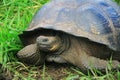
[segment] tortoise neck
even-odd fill
[[[70,39],[69,35],[63,34],[58,36],[60,36],[60,47],[59,45],[58,49],[55,49],[57,50],[52,53],[55,54],[59,54],[57,55],[61,54],[69,49],[71,44],[70,45],[71,41],[70,43]]]

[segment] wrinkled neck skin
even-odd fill
[[[109,60],[111,56],[111,51],[109,51],[109,48],[107,51],[107,47],[102,45],[97,44],[88,40],[83,38],[79,38],[72,36],[70,36],[71,42],[70,40],[71,44],[70,47],[67,51],[63,52],[60,56],[61,57],[67,61],[68,62],[78,67],[83,70],[91,69],[90,68],[90,64],[96,68],[101,70],[106,68],[107,66],[107,60]],[[118,60],[120,56],[120,55],[117,57],[118,56],[114,57],[116,55],[114,54],[112,58],[114,58],[112,59],[118,61]]]
[[[69,49],[71,44],[69,36],[65,34],[61,34],[56,36],[59,36],[60,40],[57,42],[59,42],[59,46],[55,51],[51,52],[49,52],[50,55],[50,53],[58,55],[61,54]]]

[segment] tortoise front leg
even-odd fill
[[[27,64],[34,65],[38,65],[42,64],[45,60],[45,54],[40,52],[37,46],[37,44],[31,44],[27,46],[22,49],[17,53],[17,58],[18,56],[19,60]]]
[[[47,55],[46,57],[46,61],[50,62],[63,63],[67,63],[67,61],[59,55]]]

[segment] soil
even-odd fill
[[[69,73],[72,73],[76,74],[70,67],[72,66],[68,64],[64,64],[50,63],[46,63],[45,66],[40,67],[36,67],[32,68],[34,67],[29,67],[29,72],[31,70],[30,75],[31,73],[32,78],[36,80],[65,80],[65,77],[69,76]],[[1,73],[0,76],[0,80],[13,80],[11,79],[18,80],[23,80],[19,77],[21,76],[15,76],[15,73],[6,71],[5,71]],[[21,74],[23,74],[21,75],[27,78],[29,74],[29,73],[26,69],[20,66],[17,68],[17,71]]]

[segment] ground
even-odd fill
[[[20,62],[15,62],[11,63],[7,63],[9,64],[7,65],[5,70],[5,67],[3,71],[1,75],[0,73],[0,80],[118,80],[120,79],[120,75],[119,71],[112,71],[108,69],[105,73],[101,73],[100,71],[96,70],[91,70],[86,73],[81,72],[78,68],[72,65],[68,64],[64,64],[50,63],[45,63],[44,65],[35,67],[35,66],[26,65]]]
[[[73,65],[66,64],[62,64],[50,63],[46,63],[45,65],[34,67],[26,66],[26,69],[24,64],[24,66],[19,65],[16,69],[18,71],[16,72],[11,71],[13,70],[6,71],[8,70],[4,70],[4,71],[0,76],[0,80],[13,80],[11,79],[16,80],[18,80],[22,78],[23,79],[28,79],[30,78],[30,80],[66,80],[73,79],[75,80],[79,78],[79,74],[78,76],[77,72],[75,72],[73,68],[73,71],[72,68],[69,68]],[[15,76],[16,73],[18,76]],[[30,69],[31,71],[31,72],[29,71]],[[10,71],[12,72],[9,72]],[[30,74],[30,77],[29,76]]]
[[[36,11],[44,4],[47,2],[49,2],[49,0],[0,0],[0,80],[39,80],[79,80],[77,79],[82,80],[120,80],[120,73],[118,70],[114,71],[111,71],[111,69],[106,69],[106,71],[104,74],[99,71],[95,70],[90,70],[92,71],[85,73],[87,74],[82,73],[79,69],[71,65],[65,64],[46,63],[44,65],[37,67],[32,66],[28,66],[18,61],[16,57],[15,56],[18,51],[23,48],[23,46],[18,36],[18,34],[22,33],[25,29],[31,20]]]

